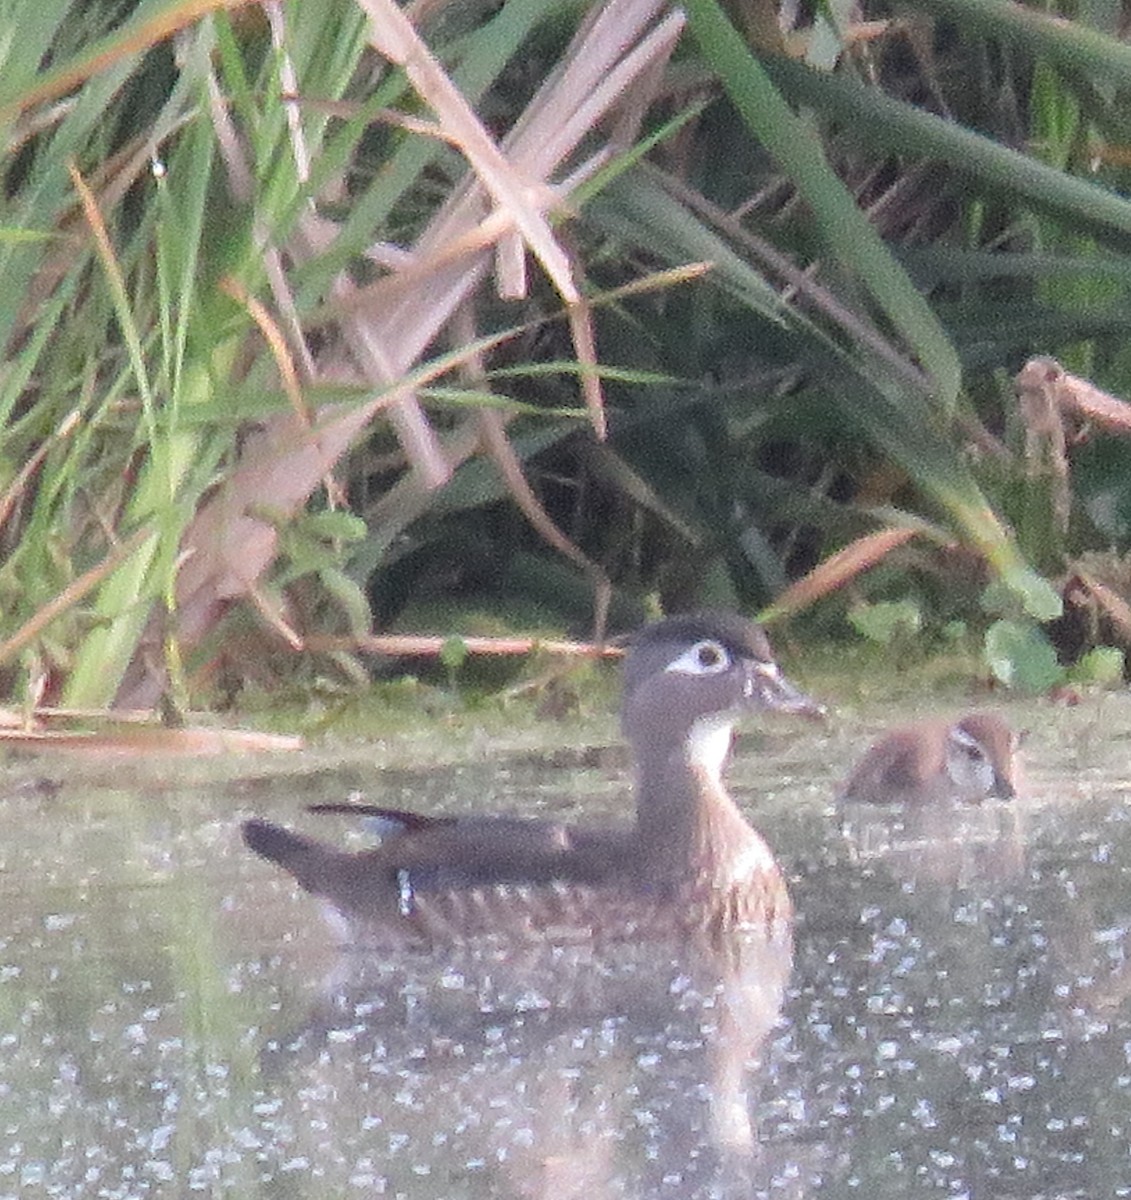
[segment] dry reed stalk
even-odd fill
[[[410,253],[418,286],[398,290],[395,273],[387,277],[386,304],[364,306],[342,319],[340,330],[364,380],[385,383],[404,377],[488,272],[500,241],[517,233],[550,274],[570,309],[580,362],[593,365],[594,351],[585,334],[587,316],[566,257],[552,233],[544,211],[559,197],[552,180],[584,138],[592,137],[604,119],[642,79],[654,86],[679,37],[684,20],[659,0],[608,0],[586,18],[563,58],[500,146],[490,140],[399,9],[380,0],[365,0],[366,11],[382,19],[372,35],[376,46],[408,65],[421,97],[469,157],[469,176],[433,218]],[[367,403],[323,409],[310,430],[288,413],[272,418],[246,441],[240,463],[216,495],[198,512],[184,538],[185,563],[177,583],[177,641],[187,648],[198,643],[235,598],[246,595],[274,557],[277,531],[249,515],[264,503],[282,513],[295,512],[378,412],[401,413],[396,428],[414,470],[386,513],[395,522],[424,509],[431,492],[452,470],[420,408],[395,407],[401,399],[414,400],[412,384],[386,388]],[[153,625],[138,648],[115,703],[131,708],[154,703],[164,682],[150,667],[161,632]],[[289,251],[298,259],[322,251],[333,231],[311,212],[300,219],[301,236]],[[494,242],[463,242],[488,216],[498,219]],[[600,408],[597,372],[582,373],[591,412]],[[354,286],[343,274],[333,290],[347,300]],[[601,137],[594,157],[607,155],[609,142]],[[644,97],[634,97],[635,112],[644,111]]]

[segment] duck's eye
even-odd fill
[[[695,658],[699,665],[706,670],[718,669],[725,664],[725,652],[717,643],[705,642],[694,648]]]
[[[695,644],[669,664],[668,670],[691,674],[714,674],[725,670],[730,664],[730,655],[724,646],[714,640],[705,640]]]

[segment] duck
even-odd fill
[[[257,817],[242,823],[242,839],[254,853],[289,872],[301,888],[322,900],[355,943],[401,946],[467,943],[481,938],[554,943],[748,931],[779,937],[792,926],[792,907],[783,874],[765,839],[751,826],[725,788],[722,776],[737,719],[748,711],[771,710],[819,718],[825,711],[783,676],[762,627],[734,613],[711,611],[668,617],[646,626],[630,640],[624,664],[621,726],[634,760],[635,820],[611,829],[517,816],[433,816],[397,809],[356,806],[375,820],[383,840],[372,850],[348,851]]]
[[[1021,789],[1021,768],[1018,753],[1022,738],[1001,715],[989,712],[972,712],[954,719],[929,719],[891,731],[874,742],[841,786],[838,794],[841,801],[883,804],[937,804],[949,801],[976,805],[990,798],[1014,799]]]

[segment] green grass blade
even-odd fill
[[[957,395],[961,371],[958,358],[935,314],[859,208],[828,162],[812,124],[791,109],[759,62],[753,57],[716,0],[689,0],[686,6],[693,31],[708,62],[714,68],[741,116],[797,187],[809,205],[829,252],[851,270],[884,312],[893,327],[899,330],[932,378],[940,400],[949,409]]]
[[[959,125],[893,99],[874,89],[844,78],[823,75],[781,58],[766,64],[766,72],[793,102],[812,106],[834,118],[855,141],[868,147],[940,160],[986,189],[1051,213],[1076,226],[1090,228],[1099,236],[1131,235],[1131,202],[1103,187],[1068,174]]]
[[[914,7],[926,13],[950,18],[966,32],[974,32],[1007,42],[1033,57],[1047,57],[1053,64],[1070,73],[1085,71],[1110,83],[1125,87],[1131,82],[1131,46],[1077,22],[1067,20],[1006,0],[916,0]]]

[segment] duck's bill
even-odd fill
[[[753,706],[802,715],[817,719],[824,718],[827,714],[826,708],[806,695],[785,677],[776,663],[752,663],[748,670],[745,691],[748,702]]]

